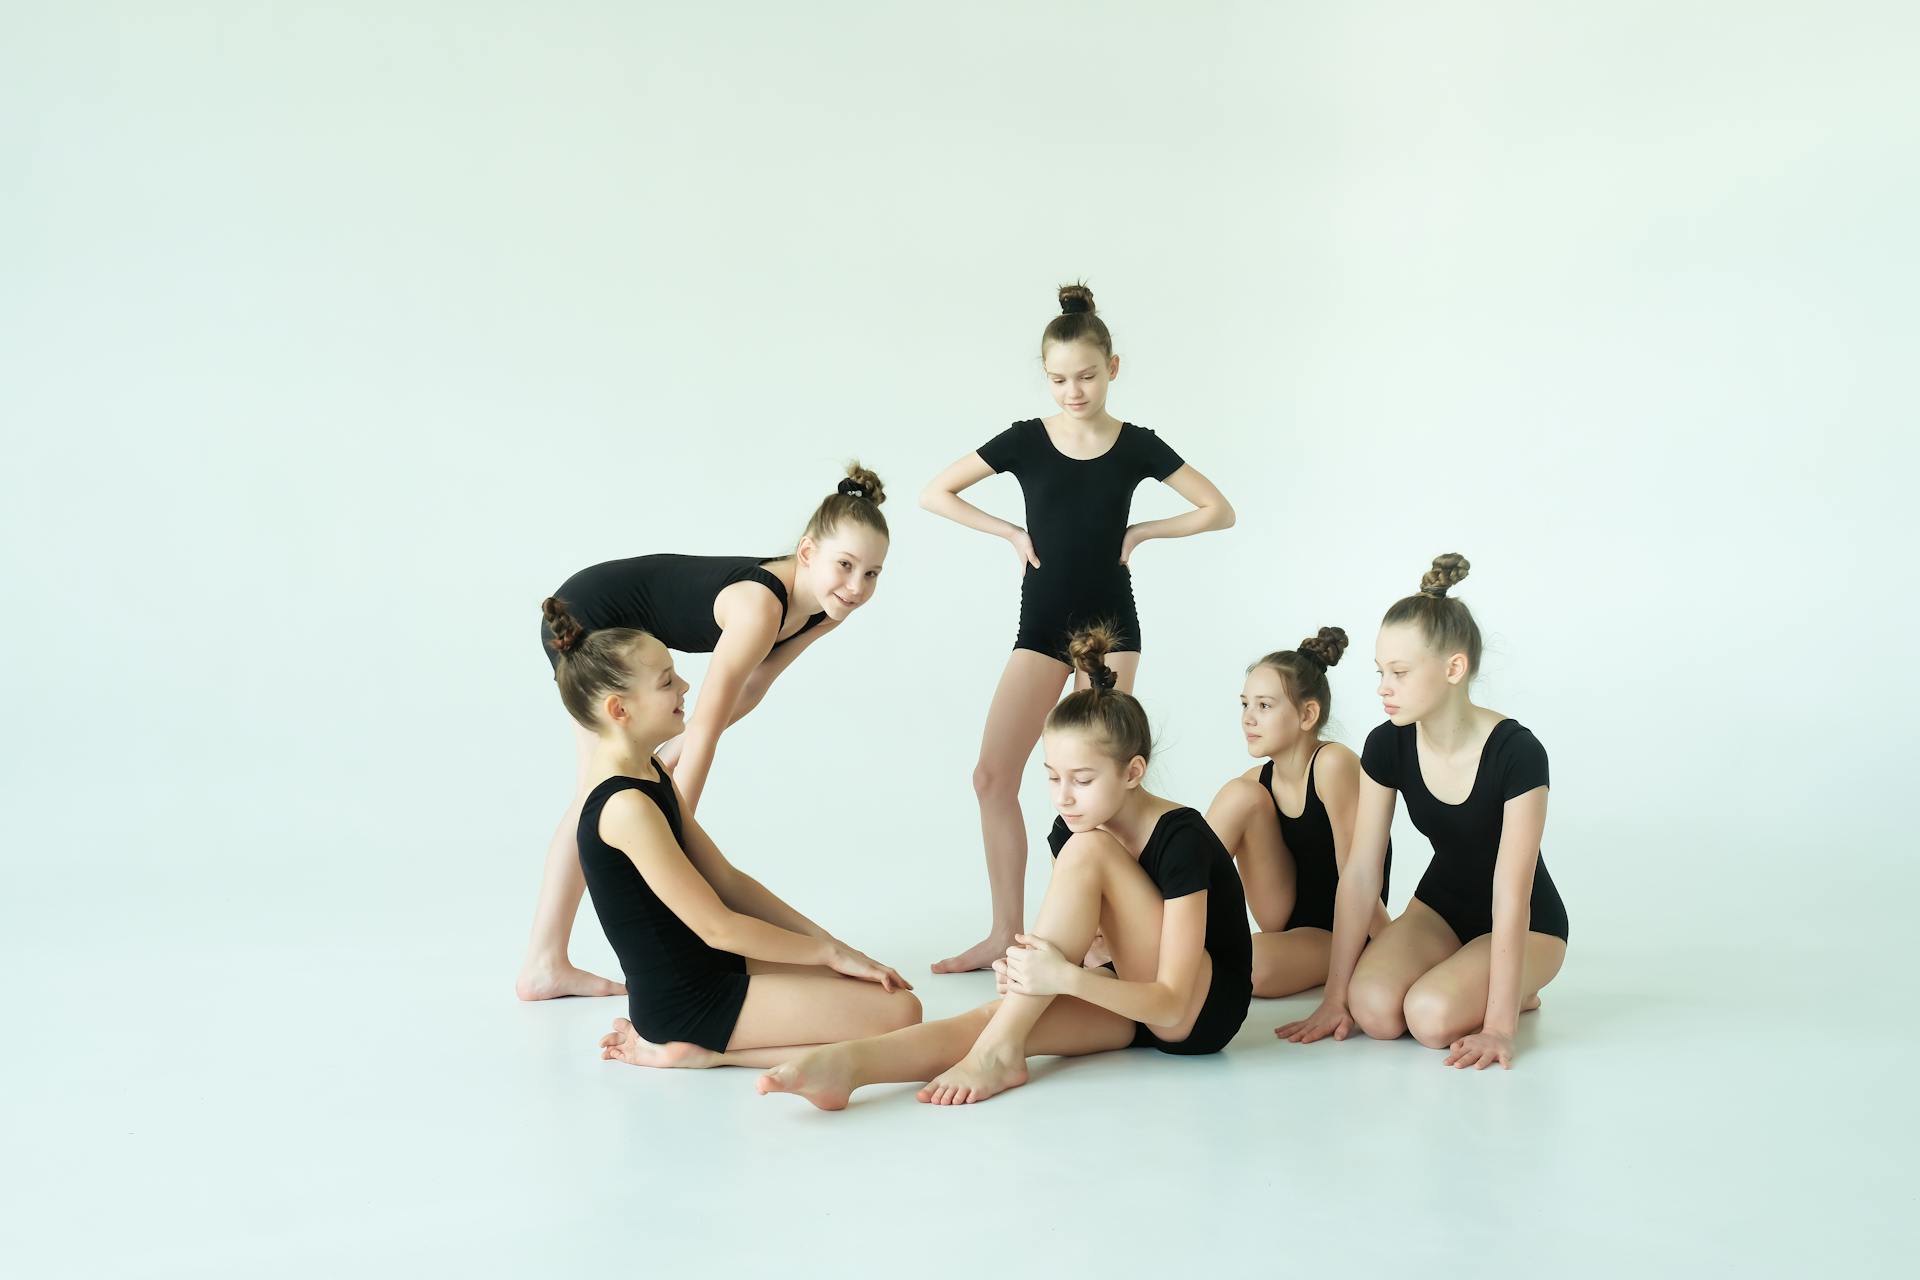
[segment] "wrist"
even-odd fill
[[[816,958],[811,962],[817,966],[827,968],[844,948],[831,937],[817,937],[815,950]]]

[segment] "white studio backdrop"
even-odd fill
[[[1355,640],[1333,678],[1339,735],[1356,747],[1378,717],[1369,657],[1378,616],[1444,550],[1473,560],[1463,588],[1492,642],[1482,699],[1536,728],[1555,767],[1547,851],[1580,944],[1657,946],[1698,922],[1914,884],[1893,812],[1910,547],[1916,121],[1903,67],[1916,20],[1899,4],[1338,5],[572,5],[8,5],[0,57],[0,359],[5,637],[7,931],[21,946],[141,936],[219,938],[290,957],[425,940],[460,982],[507,989],[530,916],[543,845],[572,785],[570,734],[534,647],[536,603],[576,567],[649,551],[780,553],[853,455],[885,477],[895,538],[879,596],[725,739],[701,817],[738,859],[851,937],[882,935],[904,969],[971,943],[987,920],[969,771],[1018,608],[1011,552],[914,508],[920,484],[1011,421],[1050,410],[1035,357],[1057,283],[1089,281],[1124,359],[1111,408],[1158,431],[1234,501],[1233,531],[1144,547],[1134,569],[1147,650],[1139,686],[1163,746],[1155,786],[1200,807],[1243,760],[1234,701],[1246,662],[1333,623]],[[1410,894],[1427,849],[1402,823],[1393,905]],[[967,495],[1019,520],[1018,487],[1003,478]],[[1047,813],[1037,763],[1025,795],[1036,835]],[[1848,926],[1825,915],[1806,932],[1838,949]],[[1180,506],[1148,485],[1141,518]],[[588,917],[580,952],[607,960]]]

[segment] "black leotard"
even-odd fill
[[[623,775],[607,779],[594,788],[583,803],[577,836],[583,874],[600,924],[621,963],[629,998],[629,1017],[639,1034],[653,1044],[686,1040],[717,1052],[725,1051],[750,983],[744,957],[710,947],[657,896],[627,853],[606,843],[599,834],[600,816],[607,799],[621,790],[640,790],[661,810],[683,855],[686,841],[678,801],[665,771],[656,782]]]
[[[1292,913],[1283,928],[1311,927],[1332,931],[1339,872],[1329,815],[1316,789],[1314,767],[1323,743],[1309,760],[1302,813],[1296,818],[1285,815],[1272,788],[1274,764],[1270,759],[1261,770],[1260,783],[1273,803],[1282,836],[1296,869],[1296,895]],[[1382,879],[1381,900],[1385,904],[1391,864],[1391,847],[1389,843]]]
[[[1114,445],[1096,459],[1071,459],[1052,444],[1042,420],[1019,421],[975,451],[996,472],[1010,472],[1018,478],[1024,495],[1027,527],[1040,567],[1027,566],[1022,579],[1020,621],[1014,648],[1037,651],[1067,663],[1066,646],[1073,632],[1094,622],[1108,622],[1122,635],[1117,651],[1139,651],[1141,638],[1128,567],[1119,562],[1134,489],[1145,477],[1164,481],[1183,465],[1183,460],[1152,431],[1124,422]]]
[[[1370,731],[1361,757],[1364,769],[1375,782],[1398,791],[1416,828],[1431,840],[1435,853],[1413,896],[1440,914],[1463,944],[1492,931],[1492,885],[1507,801],[1549,783],[1548,757],[1535,736],[1512,718],[1497,722],[1484,746],[1470,794],[1459,806],[1438,801],[1427,788],[1417,760],[1417,725],[1395,726],[1389,721]],[[1536,868],[1530,903],[1530,931],[1568,938],[1568,916],[1541,854]]]
[[[1180,1042],[1163,1042],[1146,1023],[1137,1023],[1132,1047],[1151,1047],[1172,1055],[1197,1056],[1218,1052],[1229,1043],[1246,1018],[1252,993],[1252,945],[1246,925],[1246,906],[1240,879],[1231,856],[1199,812],[1182,806],[1160,816],[1137,860],[1165,900],[1170,900],[1203,890],[1208,892],[1204,945],[1213,963],[1210,986],[1189,1036]],[[1055,859],[1073,833],[1057,817],[1048,839]]]
[[[757,581],[780,602],[783,627],[789,602],[786,586],[763,566],[779,558],[655,554],[600,563],[573,574],[553,594],[566,603],[569,614],[589,630],[628,626],[650,632],[670,649],[690,653],[712,652],[722,632],[713,617],[714,600],[723,589],[739,581]],[[557,664],[557,654],[549,642],[553,636],[543,617],[541,624],[542,649],[550,664]],[[804,626],[782,644],[818,626],[827,616],[823,612],[812,615]]]

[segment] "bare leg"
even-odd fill
[[[550,840],[528,949],[516,981],[516,995],[524,1001],[569,996],[600,996],[625,994],[625,986],[573,966],[567,954],[570,936],[585,885],[579,862],[577,831],[581,808],[586,797],[585,772],[597,739],[576,723],[577,761],[576,794]]]
[[[993,928],[983,941],[932,966],[934,973],[954,973],[985,969],[1004,954],[1023,925],[1027,835],[1018,802],[1019,779],[1039,737],[1047,715],[1059,697],[1069,669],[1050,657],[1027,650],[1015,650],[1010,656],[991,703],[973,779],[978,801],[992,900]]]
[[[750,960],[756,972],[724,1053],[686,1042],[652,1043],[642,1039],[628,1019],[616,1019],[612,1032],[601,1040],[602,1058],[658,1068],[706,1068],[720,1066],[770,1067],[788,1061],[811,1046],[877,1035],[920,1023],[921,1007],[917,997],[906,991],[886,992],[876,984],[848,978],[817,968],[798,966],[768,966]]]
[[[1236,860],[1251,913],[1262,931],[1283,931],[1296,903],[1296,872],[1294,860],[1285,845],[1270,794],[1255,780],[1235,777],[1223,786],[1208,809],[1207,822]]]
[[[1430,1048],[1446,1048],[1456,1040],[1480,1030],[1485,1022],[1492,940],[1491,935],[1481,935],[1415,980],[1403,1001],[1406,1026],[1420,1043]],[[1521,1008],[1523,1012],[1540,1007],[1539,992],[1557,974],[1565,958],[1567,942],[1551,935],[1531,931],[1526,938],[1521,981]]]
[[[1121,977],[1137,981],[1151,979],[1157,964],[1159,933],[1165,903],[1137,862],[1112,837],[1097,832],[1075,837],[1062,852],[1033,931],[1071,956],[1083,950],[1097,928],[1104,927]],[[937,1076],[919,1093],[920,1100],[940,1104],[980,1101],[1025,1082],[1031,1035],[1058,998],[1011,994],[1003,1000],[965,1058]],[[1197,977],[1194,994],[1179,1024],[1158,1029],[1169,1041],[1183,1038],[1190,1030],[1212,980],[1209,961]],[[1112,1015],[1116,1031],[1125,1030],[1131,1040],[1131,1020]]]
[[[1349,1009],[1358,1027],[1373,1039],[1396,1039],[1406,1031],[1404,1004],[1407,992],[1421,976],[1461,948],[1458,938],[1439,915],[1416,897],[1410,901],[1406,910],[1363,950],[1355,969],[1349,991]]]
[[[1277,998],[1295,994],[1323,984],[1329,967],[1332,936],[1328,930],[1304,926],[1285,931],[1256,933],[1253,937],[1253,995],[1262,998]]]

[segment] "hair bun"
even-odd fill
[[[1105,663],[1105,657],[1117,647],[1120,636],[1107,624],[1096,624],[1077,631],[1069,641],[1068,656],[1076,670],[1087,676],[1090,686],[1097,689],[1113,689],[1117,683],[1117,673]]]
[[[1096,310],[1093,293],[1082,283],[1077,282],[1073,284],[1060,286],[1058,292],[1059,303],[1062,314],[1094,313]]]
[[[1434,557],[1431,568],[1422,578],[1419,590],[1423,594],[1437,598],[1445,598],[1450,588],[1466,578],[1470,567],[1469,560],[1457,553],[1448,553]]]
[[[1321,627],[1316,636],[1301,641],[1296,651],[1316,663],[1324,669],[1337,665],[1349,645],[1347,633],[1339,627]]]
[[[585,628],[576,620],[572,618],[563,599],[550,596],[542,601],[542,615],[552,636],[550,646],[558,652],[568,652],[574,649],[586,633]]]
[[[878,505],[885,501],[884,485],[876,473],[863,467],[857,460],[848,464],[845,478],[838,483],[837,490],[840,495],[864,499]]]

